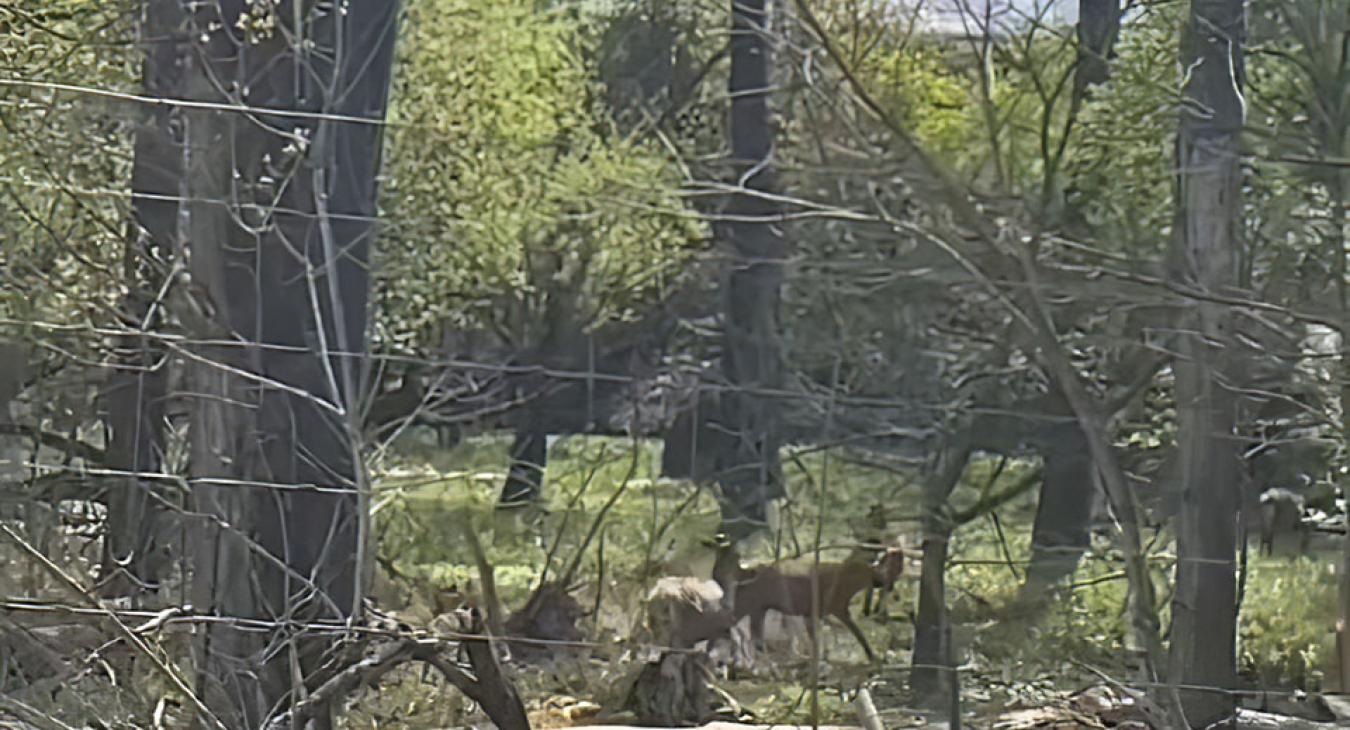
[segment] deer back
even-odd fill
[[[852,598],[874,581],[874,567],[863,561],[821,563],[817,567],[800,570],[790,570],[778,565],[766,565],[747,571],[748,576],[738,584],[735,609],[736,617],[757,616],[768,610],[775,610],[786,615],[809,616],[812,611],[812,587],[819,589],[819,611],[821,615],[845,613]]]

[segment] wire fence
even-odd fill
[[[1274,144],[1249,153],[1247,281],[1221,291],[1170,272],[1165,231],[1128,231],[1129,212],[1101,224],[1105,202],[1074,220],[1061,209],[1115,159],[1099,151],[1060,168],[1065,151],[1109,127],[1115,87],[1065,101],[1083,57],[1114,58],[1123,79],[1179,116],[1187,97],[1138,71],[1139,51],[1096,49],[1042,5],[1014,9],[1007,28],[967,7],[968,39],[931,34],[886,4],[780,2],[766,21],[753,1],[607,14],[580,3],[518,16],[469,0],[420,4],[353,31],[328,8],[302,21],[248,3],[154,1],[61,14],[31,2],[0,9],[0,89],[0,238],[0,488],[0,716],[62,728],[63,705],[39,697],[62,684],[121,699],[117,712],[161,726],[187,709],[144,704],[147,669],[219,725],[261,726],[262,717],[215,718],[239,688],[333,669],[304,646],[402,640],[428,641],[473,671],[461,647],[489,638],[509,655],[545,650],[639,666],[638,655],[694,653],[646,627],[648,592],[660,576],[716,570],[701,541],[729,527],[738,498],[775,509],[746,549],[752,563],[810,559],[815,619],[825,622],[819,567],[898,543],[924,565],[899,586],[905,619],[865,623],[888,649],[868,673],[898,687],[915,671],[991,682],[999,649],[1030,658],[1036,651],[988,630],[989,624],[1037,627],[1090,657],[1037,658],[1024,678],[1049,670],[1155,696],[1198,689],[1241,699],[1331,686],[1342,550],[1344,296],[1344,269],[1317,257],[1317,246],[1345,234],[1344,180],[1279,171],[1294,157]],[[1232,687],[1138,678],[1151,659],[1136,644],[1130,531],[1138,532],[1147,584],[1170,592],[1179,566],[1221,567],[1237,575],[1243,676]],[[1221,441],[1246,460],[1231,489],[1232,550],[1219,557],[1176,554],[1185,438]],[[491,28],[521,22],[542,78],[505,76],[484,53],[446,73],[422,26],[439,18]],[[666,89],[635,103],[643,122],[625,128],[611,83],[565,83],[670,32]],[[1231,428],[1187,433],[1178,393],[1204,339],[1237,365],[1211,381],[1242,413]],[[912,130],[965,124],[860,74],[973,98],[987,113],[936,158]],[[413,84],[454,88],[483,119],[425,121]],[[511,82],[586,98],[549,121],[512,95]],[[214,678],[209,652],[225,645],[261,662],[257,676]],[[763,156],[743,155],[747,101],[769,99]],[[1216,342],[1192,310],[1220,307],[1239,331]],[[550,576],[592,607],[579,613],[540,599]],[[1151,43],[1151,6],[1117,29],[1131,43]],[[1056,549],[1072,557],[1050,586],[1033,583]],[[1286,583],[1326,606],[1272,607]],[[729,109],[729,120],[675,127],[692,109]],[[774,59],[746,86],[744,43]],[[1051,596],[1028,621],[1012,584]],[[199,88],[156,94],[157,74],[190,76]],[[1156,148],[1144,155],[1163,179],[1187,172]],[[937,629],[950,661],[914,659]],[[946,65],[924,66],[932,43],[960,46]],[[1166,593],[1152,601],[1154,622],[1185,600]],[[814,643],[808,690],[828,687]],[[1111,490],[1113,473],[1129,479],[1129,504]],[[112,655],[128,647],[146,663],[130,668]],[[553,133],[513,128],[512,112]],[[350,58],[347,41],[367,43],[368,58]],[[402,20],[400,47],[379,44]],[[364,601],[385,580],[399,593]],[[99,700],[77,698],[79,723]],[[534,499],[505,499],[512,483]],[[497,50],[524,53],[502,35]],[[1337,156],[1309,163],[1337,171]]]

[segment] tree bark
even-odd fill
[[[946,446],[936,473],[925,482],[923,519],[924,533],[918,611],[915,620],[915,634],[912,661],[911,687],[916,703],[924,708],[943,709],[949,707],[959,685],[951,640],[951,629],[945,594],[945,572],[950,539],[954,526],[948,517],[947,499],[960,480],[971,454],[970,446],[959,436],[957,442]]]
[[[1074,105],[1081,103],[1091,86],[1105,83],[1109,78],[1109,61],[1113,54],[1113,49],[1120,30],[1122,11],[1120,0],[1079,0],[1079,20],[1077,26],[1077,57],[1074,82]]]
[[[1235,556],[1242,469],[1236,436],[1239,401],[1233,389],[1236,377],[1232,315],[1226,305],[1196,300],[1184,315],[1179,357],[1175,363],[1183,495],[1177,525],[1178,547],[1171,650],[1171,681],[1190,688],[1178,692],[1188,727],[1233,727],[1236,708],[1231,690],[1236,684],[1237,589]],[[1178,166],[1177,223],[1172,254],[1172,275],[1183,287],[1214,294],[1231,292],[1238,282],[1242,213],[1241,206],[1240,137],[1244,118],[1242,46],[1246,30],[1243,0],[1192,0],[1189,22],[1183,34],[1181,59],[1188,72],[1177,150]]]
[[[105,423],[109,426],[108,467],[122,473],[109,490],[107,528],[102,557],[103,592],[110,595],[135,595],[158,584],[168,567],[171,548],[168,538],[170,516],[161,503],[164,496],[153,480],[135,477],[138,473],[159,471],[164,439],[165,398],[167,394],[165,349],[147,335],[129,334],[119,339],[118,367],[113,370],[103,400]],[[166,273],[157,262],[169,260],[178,232],[178,193],[183,174],[181,163],[181,115],[175,107],[156,106],[146,110],[135,131],[132,179],[132,220],[124,269],[129,292],[124,301],[123,321],[128,329],[147,331],[156,325],[160,312],[151,310],[153,296],[162,289]],[[185,19],[178,0],[148,0],[143,7],[139,35],[146,52],[142,64],[143,92],[153,98],[179,97]]]
[[[1068,402],[1058,392],[993,406],[995,412],[980,415],[971,427],[972,447],[984,452],[1015,456],[1028,446],[1035,448],[1043,460],[1041,487],[1032,538],[1033,553],[1019,598],[1033,605],[1050,597],[1046,589],[1072,573],[1089,544],[1092,508],[1099,493],[1094,484],[1093,466],[1088,439]]]
[[[1339,171],[1329,187],[1333,198],[1333,225],[1327,237],[1328,250],[1335,262],[1341,311],[1342,324],[1340,329],[1342,350],[1350,339],[1350,299],[1347,278],[1346,245],[1344,227],[1348,221],[1345,186]],[[1346,510],[1344,517],[1346,539],[1342,539],[1342,549],[1338,587],[1338,619],[1335,626],[1340,688],[1342,692],[1350,692],[1350,510]],[[1341,365],[1342,386],[1340,392],[1342,412],[1341,432],[1343,439],[1350,439],[1350,358],[1343,354]],[[1343,480],[1341,488],[1342,496],[1350,495],[1350,485]]]
[[[1044,460],[1044,475],[1032,532],[1032,555],[1022,591],[1022,598],[1039,602],[1050,595],[1047,590],[1072,574],[1089,545],[1092,508],[1097,495],[1087,441],[1075,423],[1054,429],[1054,442],[1040,445]]]
[[[767,36],[768,0],[732,0],[731,70],[729,88],[731,103],[729,126],[733,182],[742,188],[731,196],[720,230],[727,256],[723,272],[724,343],[721,366],[733,391],[723,398],[722,422],[730,437],[717,470],[722,491],[724,520],[737,535],[766,522],[768,502],[784,495],[778,452],[781,440],[777,407],[772,392],[782,388],[780,325],[780,298],[787,245],[778,227],[779,206],[766,196],[777,188],[773,162],[774,132],[769,103],[772,47]]]
[[[321,5],[298,0],[271,5],[229,0],[196,7],[189,19],[196,42],[188,98],[228,106],[249,105],[251,113],[198,105],[187,115],[186,184],[190,201],[185,252],[191,276],[180,293],[180,312],[195,325],[192,454],[193,499],[201,521],[193,556],[194,605],[200,611],[263,624],[213,623],[198,636],[196,661],[204,698],[233,727],[259,727],[269,715],[298,700],[296,682],[307,683],[327,643],[303,627],[317,621],[343,622],[356,612],[365,586],[366,496],[360,462],[360,376],[365,344],[370,239],[374,236],[376,175],[392,65],[398,2]]]
[[[500,504],[505,505],[531,503],[538,500],[542,492],[542,486],[547,464],[547,436],[544,432],[523,428],[516,431],[511,448],[509,470],[500,495]]]
[[[704,723],[712,713],[714,695],[711,683],[712,672],[706,654],[669,651],[662,653],[658,659],[644,665],[636,676],[624,702],[624,707],[635,714],[638,722],[645,726],[664,727],[690,727]]]

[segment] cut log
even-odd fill
[[[706,655],[696,652],[680,652],[670,651],[662,654],[660,658],[645,665],[638,674],[625,701],[625,709],[633,713],[641,725],[660,727],[687,727],[696,726],[710,718],[714,711],[713,702],[716,693],[711,684],[711,667]]]

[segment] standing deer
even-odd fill
[[[740,567],[734,544],[721,534],[703,544],[718,550],[711,580],[685,576],[667,576],[658,580],[647,598],[647,624],[657,639],[676,649],[690,649],[705,641],[711,644],[722,639],[729,639],[732,661],[747,661],[745,642],[739,640],[735,628],[738,619],[733,610],[737,580],[747,575]]]
[[[903,572],[905,557],[903,549],[892,547],[870,562],[855,557],[839,562],[823,562],[814,568],[793,570],[776,564],[746,570],[737,585],[734,606],[735,620],[750,616],[752,634],[755,644],[762,646],[765,614],[772,609],[786,616],[812,617],[813,573],[818,591],[819,617],[834,616],[849,630],[861,645],[869,661],[875,661],[875,656],[864,635],[851,616],[849,606],[855,595],[872,586],[887,592]],[[807,621],[808,632],[814,640],[814,625]]]
[[[673,648],[680,649],[692,648],[701,642],[716,639],[729,634],[735,618],[729,604],[725,602],[723,589],[715,581],[683,576],[667,576],[658,580],[648,597],[648,619],[654,634]]]

